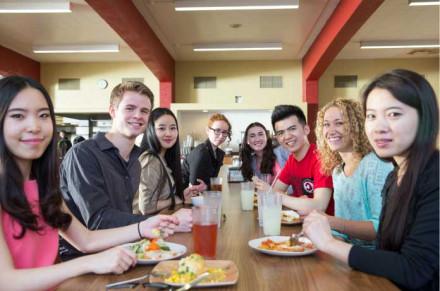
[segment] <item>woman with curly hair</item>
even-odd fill
[[[392,164],[380,160],[372,151],[364,130],[364,117],[360,103],[349,99],[336,99],[325,105],[318,113],[316,132],[318,151],[322,171],[328,175],[332,174],[334,188],[335,216],[328,216],[331,228],[335,231],[334,234],[354,244],[373,247],[373,241],[376,236],[382,204],[381,191],[388,173],[393,169]]]
[[[242,161],[241,170],[243,177],[247,180],[251,181],[253,176],[261,177],[261,174],[270,174],[273,178],[280,171],[280,167],[273,152],[272,143],[263,124],[257,122],[253,122],[247,126],[243,139],[240,154],[240,160]]]

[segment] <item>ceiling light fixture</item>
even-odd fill
[[[193,46],[193,51],[200,51],[198,52],[205,51],[251,51],[278,50],[282,50],[282,43],[224,43],[222,44],[197,44]]]
[[[35,1],[26,0],[14,1],[9,0],[5,1],[0,1],[0,13],[68,13],[72,12],[70,6],[70,1],[66,0],[59,0],[45,1],[33,0]]]
[[[61,45],[39,46],[33,46],[33,52],[36,53],[92,53],[106,53],[119,52],[119,44],[102,44],[100,45]]]
[[[438,0],[409,0],[408,3],[409,6],[425,6],[436,5],[440,5],[440,1]]]
[[[175,0],[175,11],[203,11],[226,10],[262,10],[285,9],[295,9],[299,8],[299,0],[278,0],[274,1],[260,0]]]
[[[362,41],[360,44],[360,48],[363,49],[388,49],[395,48],[393,49],[400,48],[439,48],[440,46],[439,42],[438,40],[432,41],[433,40],[428,41],[424,40],[416,41],[417,40],[412,40],[410,41]]]

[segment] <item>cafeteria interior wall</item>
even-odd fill
[[[440,93],[439,86],[439,58],[419,58],[415,59],[403,59],[351,60],[335,60],[328,68],[319,81],[319,105],[321,107],[333,99],[338,97],[351,98],[359,100],[362,91],[369,82],[375,77],[387,71],[398,68],[413,70],[425,76],[433,87],[438,99]],[[358,82],[356,88],[334,88],[334,75],[358,75]]]
[[[175,102],[178,104],[187,103],[205,105],[206,109],[220,109],[232,106],[243,109],[269,109],[278,104],[286,103],[298,105],[306,109],[306,104],[302,101],[301,92],[302,88],[301,75],[301,63],[298,61],[211,61],[189,62],[176,62],[176,95]],[[210,89],[194,89],[193,78],[197,76],[213,76],[217,77],[217,81],[216,88]],[[283,88],[260,88],[260,76],[282,76],[283,80]],[[237,104],[235,102],[235,96],[242,96],[242,102]]]
[[[41,64],[41,81],[48,91],[54,101],[55,111],[58,113],[97,113],[108,112],[110,94],[113,88],[122,81],[122,78],[144,78],[144,82],[152,91],[155,97],[154,106],[159,106],[159,81],[143,63],[139,62],[105,62],[87,63],[45,63]],[[80,90],[58,90],[58,78],[80,78]],[[108,82],[108,86],[104,89],[100,89],[98,85],[98,81],[103,79]]]

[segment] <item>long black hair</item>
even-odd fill
[[[59,228],[66,229],[70,224],[72,217],[61,210],[62,202],[61,194],[59,188],[59,183],[57,149],[57,138],[55,134],[56,130],[54,108],[49,95],[42,85],[35,81],[29,78],[18,76],[9,76],[0,80],[0,128],[3,130],[0,138],[0,203],[2,210],[9,214],[20,224],[22,228],[17,238],[22,238],[25,234],[26,230],[40,231],[42,227],[38,225],[37,216],[33,213],[25,195],[23,187],[24,183],[24,178],[12,154],[6,145],[4,133],[4,124],[8,109],[16,96],[23,90],[27,88],[32,88],[37,90],[42,93],[48,105],[53,128],[52,139],[42,156],[32,161],[31,176],[37,180],[39,191],[39,204],[41,209],[41,213],[46,223],[55,228]]]
[[[177,120],[173,112],[167,108],[156,108],[150,114],[147,128],[142,140],[141,145],[142,152],[147,150],[155,155],[159,155],[161,150],[161,146],[159,141],[156,135],[155,128],[155,123],[161,116],[165,115],[169,115],[173,117],[177,126],[177,130],[179,129]],[[184,201],[183,192],[183,183],[181,170],[180,153],[179,136],[178,134],[175,144],[171,148],[167,149],[165,155],[165,159],[167,166],[171,169],[173,178],[175,182],[176,189],[175,193],[171,193],[171,197],[174,202],[174,194],[178,195]]]
[[[259,127],[263,129],[266,135],[266,145],[263,151],[263,155],[260,170],[261,173],[272,174],[273,176],[273,169],[276,159],[275,155],[273,151],[272,142],[270,138],[264,125],[258,122],[253,122],[247,126],[242,142],[240,152],[240,158],[242,162],[241,169],[240,167],[243,177],[247,180],[251,180],[253,175],[252,162],[252,156],[254,155],[254,151],[252,149],[247,143],[248,134],[249,130],[253,127]]]
[[[384,249],[391,250],[399,250],[403,242],[403,238],[405,234],[405,227],[410,203],[414,195],[417,179],[436,150],[436,144],[439,127],[439,116],[437,100],[433,89],[424,77],[414,72],[401,69],[397,69],[384,74],[372,81],[365,90],[362,97],[365,111],[366,109],[366,102],[371,91],[376,88],[384,89],[391,93],[397,100],[417,110],[419,121],[416,135],[413,143],[407,150],[405,165],[405,172],[399,185],[390,189],[391,193],[388,193],[388,202],[383,211],[382,216],[379,246]],[[396,175],[398,170],[396,165],[394,175]]]

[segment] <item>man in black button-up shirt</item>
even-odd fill
[[[141,151],[135,144],[136,137],[145,131],[153,101],[153,94],[145,85],[139,82],[127,82],[114,87],[111,96],[109,112],[112,119],[112,129],[107,133],[98,133],[94,138],[75,145],[68,153],[63,160],[60,171],[60,185],[64,200],[72,213],[89,229],[105,229],[128,225],[145,220],[147,216],[132,214],[132,203],[134,195],[138,189],[141,169],[138,160]],[[60,255],[63,260],[69,259],[82,254],[65,241],[60,240]]]

